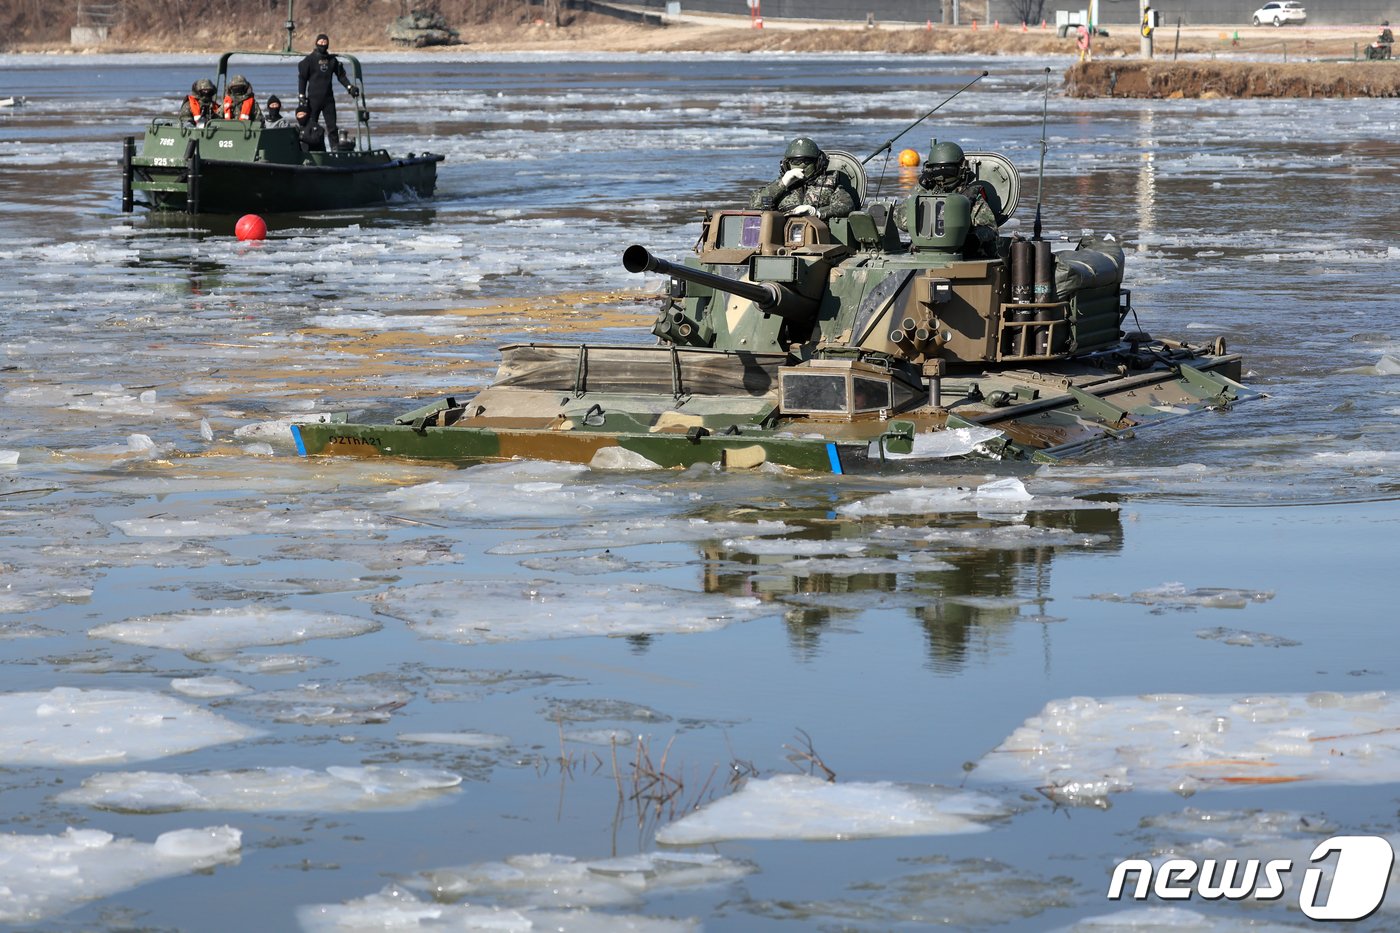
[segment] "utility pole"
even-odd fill
[[[1155,26],[1155,11],[1151,10],[1150,0],[1140,0],[1140,54],[1145,58],[1151,59],[1153,55],[1153,40],[1152,36]]]

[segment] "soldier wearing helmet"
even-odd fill
[[[229,79],[222,109],[223,119],[242,120],[260,120],[262,115],[254,97],[250,84],[244,76],[235,74]]]
[[[780,166],[780,176],[778,180],[754,192],[749,201],[749,208],[780,210],[791,216],[806,215],[822,220],[847,216],[857,208],[858,197],[844,173],[830,169],[826,155],[811,138],[799,137],[789,143]]]
[[[971,201],[973,228],[973,234],[981,251],[986,255],[996,255],[997,229],[1005,219],[1002,214],[1000,199],[995,189],[988,183],[977,179],[974,171],[968,163],[962,148],[956,143],[933,140],[928,158],[923,164],[918,186],[910,195],[956,193],[964,195]],[[907,219],[901,203],[895,207],[896,225],[902,230],[907,229]]]
[[[191,93],[184,99],[178,115],[182,122],[192,124],[197,127],[202,126],[209,119],[216,118],[219,114],[215,99],[216,88],[214,82],[205,78],[196,80],[191,87]]]

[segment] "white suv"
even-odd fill
[[[1271,0],[1253,13],[1252,21],[1254,26],[1259,26],[1267,23],[1277,27],[1289,22],[1302,24],[1306,19],[1306,10],[1298,0]]]

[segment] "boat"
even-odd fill
[[[939,461],[989,460],[1053,462],[1191,415],[1224,410],[1261,394],[1242,385],[1242,358],[1220,338],[1191,342],[1124,328],[1137,315],[1124,282],[1125,252],[1110,235],[1057,244],[1042,237],[1038,202],[1033,238],[1002,235],[977,242],[968,195],[917,189],[902,201],[868,202],[864,162],[848,152],[826,152],[831,168],[845,175],[863,208],[827,221],[765,209],[705,210],[695,254],[676,264],[633,244],[620,257],[627,271],[659,273],[671,279],[652,330],[656,345],[525,343],[504,346],[495,379],[477,394],[442,397],[407,411],[384,414],[326,413],[290,426],[300,455],[387,456],[468,462],[530,458],[622,467],[687,467],[699,463],[744,470],[766,465],[829,473],[928,469]],[[1002,225],[1018,210],[1021,188],[1018,168],[1002,153],[966,152],[963,169],[996,193]]]
[[[337,52],[359,90],[353,139],[328,140],[326,152],[303,152],[297,126],[265,128],[260,121],[214,119],[195,127],[173,118],[154,118],[147,127],[138,151],[136,136],[125,137],[122,155],[122,210],[130,214],[138,205],[157,212],[232,214],[335,210],[378,204],[400,193],[425,199],[435,193],[437,165],[445,156],[426,152],[395,156],[373,144],[363,70],[357,57]],[[222,100],[228,83],[230,60],[235,56],[257,56],[296,59],[301,55],[290,52],[228,52],[219,57],[215,98]]]

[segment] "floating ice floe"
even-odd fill
[[[679,563],[663,561],[632,561],[606,550],[598,554],[573,556],[539,557],[523,560],[519,563],[528,569],[547,572],[567,573],[572,575],[583,576],[627,571],[637,573],[642,573],[675,568]]]
[[[145,844],[94,829],[69,829],[61,835],[0,834],[0,923],[30,923],[67,912],[85,902],[95,900],[157,880],[238,862],[242,835],[237,829],[222,826],[169,831],[157,837],[153,844]]]
[[[1170,907],[1142,907],[1082,919],[1066,927],[1059,928],[1055,933],[1258,933],[1280,933],[1314,928],[1274,921],[1266,921],[1255,917],[1205,914],[1184,908]]]
[[[982,759],[973,775],[984,781],[1032,783],[1054,799],[1081,805],[1104,805],[1109,794],[1130,790],[1171,791],[1186,795],[1202,788],[1252,786],[1309,781],[1350,784],[1386,783],[1400,780],[1400,701],[1383,692],[1346,694],[1328,693],[1243,696],[1162,694],[1103,699],[1075,698],[1050,702]]]
[[[658,585],[638,584],[571,584],[546,581],[491,580],[462,582],[444,582],[392,588],[367,598],[376,611],[402,620],[422,636],[466,644],[579,637],[702,632],[719,629],[736,622],[747,621],[775,612],[756,598],[684,591]]]
[[[202,810],[225,810],[247,812],[331,812],[377,810],[407,810],[438,800],[461,785],[462,777],[447,771],[374,765],[354,767],[331,767],[319,772],[296,767],[275,767],[193,774],[138,772],[96,774],[84,781],[80,787],[57,795],[58,802],[86,805],[100,809],[134,813],[155,813]]]
[[[396,570],[406,566],[420,566],[461,562],[464,556],[453,550],[453,541],[440,538],[423,538],[395,543],[385,542],[366,542],[323,538],[317,541],[301,542],[278,549],[279,555],[288,559],[350,561],[374,571]]]
[[[1179,582],[1169,582],[1156,587],[1134,592],[1128,596],[1111,593],[1092,594],[1089,598],[1103,601],[1133,603],[1153,607],[1153,612],[1162,612],[1170,609],[1179,610],[1193,610],[1197,608],[1216,608],[1241,609],[1253,602],[1264,602],[1273,599],[1273,592],[1234,588],[1208,587],[1189,589]]]
[[[0,613],[24,613],[46,609],[66,603],[86,602],[92,595],[92,587],[76,582],[63,581],[62,576],[73,572],[70,568],[62,567],[17,568],[0,563],[0,574],[3,578],[3,584],[0,588]]]
[[[293,644],[320,638],[348,638],[379,630],[380,623],[350,616],[308,612],[303,610],[230,607],[135,618],[99,626],[88,631],[90,636],[128,644],[176,650],[192,657],[205,658],[222,656],[247,647]]]
[[[590,483],[591,469],[584,465],[527,461],[484,465],[464,470],[460,478],[431,482],[393,490],[384,495],[402,510],[469,515],[472,519],[563,518],[623,512],[650,511],[677,501],[674,493],[657,491],[638,486]]]
[[[616,746],[628,746],[638,738],[638,734],[632,730],[618,729],[601,729],[597,730],[579,730],[563,732],[562,737],[563,741],[592,745],[599,745],[607,747]]]
[[[1221,627],[1198,630],[1195,634],[1199,639],[1219,641],[1227,645],[1242,647],[1295,647],[1301,645],[1299,641],[1267,633],[1247,631],[1240,629]]]
[[[129,762],[161,758],[262,734],[181,700],[151,692],[56,688],[45,693],[29,692],[0,694],[0,762],[5,764],[65,766]]]
[[[406,705],[412,698],[412,694],[390,683],[379,683],[372,677],[340,682],[308,682],[291,689],[264,692],[240,699],[240,703],[278,722],[302,724],[345,725],[389,722],[394,712]]]
[[[837,513],[857,518],[934,514],[954,512],[975,512],[989,514],[1017,514],[1033,511],[1058,511],[1088,509],[1113,509],[1115,505],[1067,497],[1033,496],[1018,478],[1009,477],[988,482],[973,489],[962,487],[919,487],[882,493],[837,507]]]
[[[491,750],[505,748],[510,744],[510,740],[504,736],[486,733],[472,732],[432,732],[428,733],[402,733],[397,736],[399,741],[417,744],[442,744],[471,749]]]
[[[160,517],[114,520],[112,524],[130,537],[227,537],[258,534],[275,534],[298,535],[314,531],[347,531],[366,533],[401,527],[384,516],[364,511],[330,510],[289,512],[284,510],[270,511],[259,509],[224,509],[208,513],[192,509],[187,516],[162,517],[171,511],[167,507]]]
[[[816,575],[841,576],[953,571],[955,565],[926,554],[914,553],[907,559],[866,557],[830,558],[814,558],[789,560],[775,566],[784,573],[807,578]]]
[[[973,452],[986,442],[1003,436],[1003,432],[995,429],[980,427],[950,429],[936,432],[916,434],[913,439],[912,450],[908,453],[898,453],[885,449],[883,453],[883,459],[894,460],[942,459],[964,456]],[[872,442],[868,452],[871,458],[880,458],[882,454],[880,442]]]
[[[530,933],[546,929],[563,933],[691,933],[701,928],[698,919],[678,920],[579,910],[556,910],[443,904],[391,885],[381,893],[335,905],[310,905],[297,908],[297,920],[304,933],[381,933],[385,931],[494,931],[498,933]]]
[[[264,655],[245,653],[241,653],[228,658],[220,659],[219,663],[242,673],[257,674],[277,674],[309,671],[329,663],[326,659],[307,655],[279,654]]]
[[[801,526],[793,526],[780,521],[737,522],[733,521],[712,522],[704,519],[640,519],[631,521],[602,521],[561,529],[528,539],[503,543],[490,549],[488,553],[500,555],[522,555],[608,548],[614,550],[631,546],[713,540],[722,540],[729,537],[783,535],[803,530]]]
[[[513,856],[499,862],[487,862],[425,872],[408,886],[424,890],[440,901],[468,900],[472,902],[524,907],[572,908],[635,905],[643,896],[729,883],[755,871],[751,864],[708,853],[641,853],[630,856],[585,861],[561,855],[541,854]]]
[[[590,722],[611,721],[661,723],[671,721],[671,717],[650,707],[630,702],[610,699],[554,699],[549,700],[540,713],[550,722]]]
[[[1010,811],[996,798],[980,793],[926,785],[897,784],[889,782],[836,784],[808,775],[780,775],[770,779],[750,779],[742,789],[658,830],[656,842],[668,845],[690,845],[737,839],[782,839],[831,840],[922,835],[950,835],[985,831],[987,821],[1010,815]]]
[[[172,689],[184,695],[199,698],[217,698],[242,695],[253,692],[251,688],[228,678],[212,676],[185,678],[173,678],[170,683]]]

